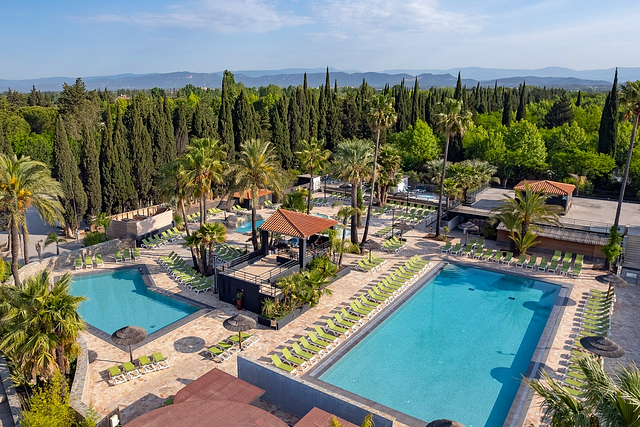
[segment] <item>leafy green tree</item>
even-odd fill
[[[215,260],[214,262],[215,253],[214,248],[215,244],[224,243],[226,239],[227,228],[222,223],[216,222],[202,224],[200,228],[191,235],[186,237],[183,245],[193,248],[205,248],[197,251],[199,260],[198,265],[201,274],[208,276],[214,274]]]
[[[12,154],[13,152],[11,145],[8,140],[5,136],[3,127],[1,121],[0,124],[0,154],[6,154],[4,155]]]
[[[23,287],[11,287],[7,289],[9,297],[2,305],[2,310],[5,314],[0,320],[0,324],[5,332],[0,342],[0,349],[33,380],[51,378],[56,371],[67,373],[69,369],[69,358],[77,356],[79,349],[77,338],[79,333],[87,327],[78,312],[78,305],[87,298],[74,296],[70,292],[71,275],[67,273],[62,276],[53,284],[49,272],[44,271],[27,279]]]
[[[567,123],[571,123],[573,119],[573,107],[567,94],[563,93],[558,100],[554,102],[551,108],[545,117],[545,127],[549,128],[553,128]]]
[[[60,115],[56,122],[56,131],[54,143],[53,158],[54,167],[52,172],[52,176],[57,179],[61,186],[63,191],[63,195],[60,200],[64,208],[63,214],[68,232],[75,232],[79,226],[79,221],[85,213],[87,208],[87,197],[80,176],[79,170],[74,157],[69,146],[64,124]]]
[[[286,195],[281,207],[288,210],[304,213],[309,213],[307,210],[307,204],[304,200],[309,200],[309,194],[308,190],[300,189],[291,192]]]
[[[100,179],[100,172],[99,157],[95,142],[94,135],[89,130],[88,126],[83,127],[83,138],[84,142],[82,147],[81,164],[80,163],[82,180],[87,197],[87,210],[88,214],[95,217],[99,214],[102,206],[102,191]]]
[[[616,70],[612,90],[607,95],[602,112],[598,134],[598,152],[608,155],[613,156],[616,149],[616,144],[619,118],[618,113],[618,107],[617,68]]]
[[[622,235],[618,231],[617,226],[613,225],[610,229],[609,236],[609,240],[606,245],[602,246],[601,250],[605,255],[606,258],[605,269],[609,270],[611,265],[622,255],[623,250],[621,245],[622,243]]]
[[[132,118],[130,123],[129,138],[131,149],[131,162],[135,167],[135,174],[133,174],[133,184],[137,191],[138,199],[144,204],[150,203],[152,196],[153,177],[156,172],[154,166],[152,145],[151,138],[146,127],[143,122],[143,113],[142,98],[138,96],[133,99],[131,106],[131,114]]]
[[[388,141],[399,149],[402,157],[402,162],[404,170],[415,170],[424,163],[437,157],[440,152],[438,138],[434,135],[432,130],[427,123],[418,118],[414,126],[410,125],[406,131],[390,135]]]
[[[325,169],[328,164],[328,160],[331,155],[329,150],[324,149],[324,141],[319,141],[314,138],[309,141],[300,141],[300,150],[295,153],[299,158],[301,163],[308,171],[310,175],[309,191],[309,195],[307,199],[307,214],[309,214],[311,201],[312,197],[313,187],[314,172],[321,173]]]
[[[358,215],[356,209],[358,209],[358,192],[362,182],[370,177],[372,172],[374,152],[371,141],[354,139],[356,140],[345,140],[338,144],[334,153],[333,171],[336,176],[344,181],[351,183],[352,187],[351,201],[353,210],[351,224],[351,242],[358,245],[357,226]]]
[[[458,134],[463,137],[466,130],[471,123],[471,113],[467,110],[463,110],[463,104],[457,100],[448,98],[444,104],[444,112],[437,114],[436,119],[438,124],[444,132],[445,136],[445,146],[440,183],[436,232],[437,238],[440,234],[442,199],[444,192],[444,185],[447,155],[449,147],[449,142],[451,135]]]
[[[380,140],[380,134],[383,129],[386,129],[393,125],[397,118],[395,111],[392,104],[392,99],[384,95],[379,95],[371,99],[369,107],[369,116],[372,128],[376,130],[376,143],[374,149],[373,167],[370,190],[371,191],[368,206],[362,243],[366,241],[368,234],[370,220],[377,178],[376,173]]]
[[[236,162],[229,167],[228,174],[232,181],[232,188],[236,189],[240,192],[241,197],[248,191],[251,199],[252,231],[252,242],[255,250],[258,250],[258,245],[256,219],[256,211],[258,206],[260,190],[271,190],[278,194],[283,193],[283,178],[284,174],[281,168],[278,160],[271,147],[270,142],[258,140],[250,140],[242,143],[242,149]]]
[[[546,169],[545,162],[547,155],[544,141],[537,127],[526,120],[522,120],[521,122],[513,123],[504,133],[505,152],[503,157],[496,162],[490,161],[500,168],[498,172],[505,186],[509,178],[516,177],[525,177],[529,174],[536,174]]]

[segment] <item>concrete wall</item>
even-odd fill
[[[79,414],[85,419],[90,408],[84,401],[84,397],[89,387],[89,382],[87,381],[88,369],[88,350],[86,342],[82,336],[78,336],[78,343],[80,347],[80,353],[78,356],[76,363],[76,370],[73,383],[71,387],[70,394],[69,405]]]
[[[135,240],[128,238],[122,238],[87,247],[64,253],[58,256],[49,257],[39,261],[32,262],[22,267],[19,271],[20,279],[23,283],[25,279],[45,270],[51,271],[74,266],[76,257],[94,256],[99,253],[103,255],[103,260],[108,263],[108,256],[113,254],[116,249],[132,248],[136,246]],[[12,276],[7,280],[7,284],[13,284],[14,280]]]
[[[372,413],[376,427],[393,427],[395,419],[374,409],[333,393],[305,380],[297,378],[272,366],[258,362],[247,356],[242,355],[237,357],[238,378],[250,383],[264,390],[265,394],[261,398],[290,412],[301,417],[316,407],[344,419],[357,425],[361,424],[367,414]]]
[[[109,227],[106,232],[107,236],[112,239],[128,235],[134,235],[138,237],[144,236],[152,232],[166,228],[173,224],[173,214],[171,208],[162,212],[163,207],[154,206],[113,216]],[[149,216],[146,219],[132,220],[139,215]]]
[[[532,248],[535,249],[546,249],[550,251],[559,250],[565,252],[570,252],[574,254],[581,254],[590,259],[598,258],[602,259],[606,257],[601,250],[602,246],[585,244],[553,239],[545,237],[538,237],[538,244]],[[508,232],[503,230],[498,230],[497,241],[507,244],[510,242]]]
[[[14,383],[12,382],[6,360],[0,356],[0,378],[2,381],[5,392],[10,409],[13,420],[13,425],[19,427],[22,416],[22,408],[20,399],[15,389]]]

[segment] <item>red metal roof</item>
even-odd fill
[[[325,230],[339,223],[334,220],[282,209],[278,209],[275,213],[262,224],[258,229],[283,234],[289,236],[300,238],[306,238]]]
[[[315,407],[310,411],[301,419],[296,423],[294,427],[306,427],[329,426],[329,421],[333,415],[318,408]],[[342,419],[343,418],[336,417],[340,423],[344,427],[358,427],[354,424]]]
[[[174,404],[195,400],[219,400],[234,401],[249,404],[264,394],[264,390],[244,381],[217,368],[214,368],[177,392],[174,399]]]
[[[564,196],[572,194],[576,185],[546,180],[523,180],[514,187],[515,189],[520,190],[525,190],[525,185],[528,184],[530,189],[535,192],[539,192],[547,194],[562,195]]]

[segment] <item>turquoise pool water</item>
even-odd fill
[[[558,285],[463,266],[449,265],[319,377],[321,380],[427,422],[443,418],[455,420],[469,427],[491,427],[503,425],[519,386],[521,377],[526,371],[560,290]]]
[[[166,296],[148,290],[143,280],[141,273],[136,269],[128,269],[111,272],[94,274],[74,277],[71,283],[71,293],[78,296],[84,296],[89,299],[81,303],[79,309],[80,314],[87,323],[109,334],[127,325],[142,326],[150,334],[159,330],[199,310],[199,309]]]
[[[241,233],[250,232],[252,231],[252,226],[251,219],[240,226],[236,228],[236,231]],[[257,220],[256,223],[256,229],[260,227],[265,221],[266,220]]]

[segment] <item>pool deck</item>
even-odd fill
[[[137,263],[147,266],[157,291],[193,300],[208,306],[202,315],[163,334],[151,342],[145,343],[134,351],[134,357],[159,351],[170,360],[171,369],[145,374],[140,378],[114,386],[108,379],[107,368],[128,360],[128,352],[88,332],[83,333],[89,349],[88,389],[85,404],[91,403],[99,415],[106,415],[118,406],[125,422],[160,406],[165,399],[176,394],[182,387],[216,367],[237,376],[235,355],[223,363],[214,362],[204,354],[207,348],[232,334],[222,327],[223,320],[239,312],[235,306],[222,302],[211,292],[195,294],[180,286],[168,276],[157,260],[161,256],[169,254],[173,249],[189,261],[189,251],[182,247],[179,240],[155,250],[140,249],[143,257],[140,261],[114,264],[112,255],[104,253],[105,271],[111,268],[130,268]],[[585,293],[594,288],[603,290],[607,287],[593,279],[603,271],[592,270],[587,263],[580,278],[572,278],[448,255],[440,253],[441,242],[425,238],[425,226],[421,226],[404,234],[410,246],[397,254],[376,254],[390,261],[387,268],[374,274],[355,271],[331,284],[332,295],[323,297],[318,305],[277,332],[259,325],[255,332],[260,340],[243,353],[270,364],[270,355],[295,341],[318,325],[323,324],[325,319],[373,284],[391,268],[415,254],[430,258],[434,263],[441,260],[473,266],[480,266],[500,272],[522,274],[537,279],[566,285],[570,292],[567,297],[561,319],[543,366],[552,372],[561,373],[565,368],[570,345],[579,325],[575,322],[576,310]],[[627,350],[627,360],[640,360],[640,332],[628,321],[638,321],[638,310],[634,309],[640,302],[640,292],[635,288],[618,289],[618,303],[612,322],[612,337]],[[261,406],[292,426],[299,418],[262,401]],[[540,425],[541,417],[538,402],[535,398],[528,411],[524,425]],[[230,230],[227,237],[228,242],[244,245],[248,237]],[[391,223],[388,215],[381,218],[372,217],[373,231]],[[314,213],[330,214],[338,210],[328,207],[314,209]],[[494,241],[487,241],[487,248],[502,249],[501,245]],[[349,264],[357,257],[345,253],[343,264]],[[268,216],[273,210],[262,210],[260,215]],[[256,318],[255,314],[242,310],[243,314]],[[452,233],[457,238],[462,234]]]

